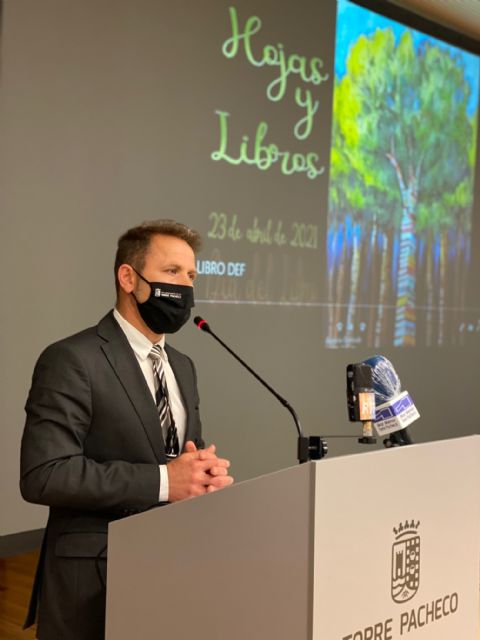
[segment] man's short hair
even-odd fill
[[[156,235],[162,235],[173,236],[185,241],[192,249],[196,253],[200,250],[202,242],[200,234],[196,231],[181,223],[168,219],[161,219],[159,220],[147,221],[138,226],[132,228],[127,231],[119,238],[118,242],[114,268],[115,276],[115,283],[117,291],[119,287],[118,278],[118,269],[123,264],[128,264],[135,268],[139,273],[143,270],[147,253],[152,237]]]

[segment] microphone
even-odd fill
[[[298,462],[303,463],[312,460],[317,460],[322,458],[326,455],[328,450],[326,442],[319,436],[304,436],[298,416],[292,406],[274,389],[242,359],[222,340],[212,331],[208,323],[201,316],[196,316],[193,321],[199,329],[209,334],[225,349],[265,387],[270,391],[285,408],[289,411],[293,418],[298,434],[298,445],[297,452]]]
[[[362,444],[376,444],[376,439],[373,435],[373,421],[376,415],[375,410],[375,396],[373,387],[372,368],[369,364],[362,363],[358,364],[349,364],[346,369],[347,377],[347,403],[349,419],[352,422],[362,421],[362,437],[357,440]]]
[[[372,370],[373,389],[375,393],[376,415],[374,425],[378,436],[390,436],[384,440],[384,445],[387,447],[408,445],[414,443],[407,427],[421,416],[418,412],[408,391],[402,391],[400,379],[391,362],[383,356],[378,355],[365,359],[363,363],[371,366]]]

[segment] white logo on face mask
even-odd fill
[[[165,298],[169,299],[182,300],[182,294],[177,292],[172,292],[164,291],[159,288],[155,288],[154,291],[154,297],[158,297]]]

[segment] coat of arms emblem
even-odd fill
[[[420,573],[420,537],[418,533],[419,521],[415,522],[413,520],[410,522],[406,521],[393,529],[395,536],[395,541],[392,547],[392,580],[391,587],[392,599],[398,603],[403,603],[411,599],[418,592]]]

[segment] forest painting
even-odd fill
[[[466,286],[471,257],[471,239],[479,93],[479,61],[477,56],[394,22],[345,0],[339,0],[338,6],[327,241],[328,310],[327,347],[367,347],[460,344],[461,338],[456,330],[466,303]]]

